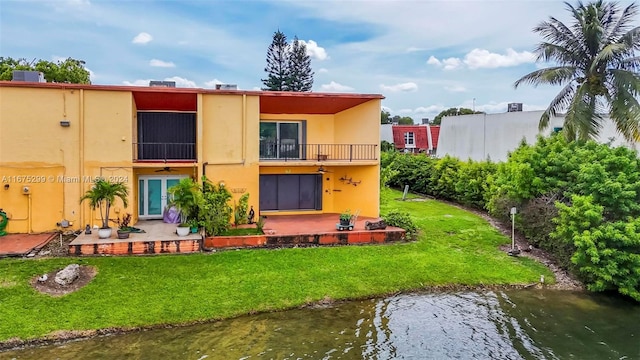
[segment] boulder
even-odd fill
[[[54,281],[58,284],[62,286],[67,286],[74,282],[79,276],[80,269],[78,264],[70,264],[63,269],[57,272]]]

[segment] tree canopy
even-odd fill
[[[475,114],[484,113],[480,111],[475,111],[471,109],[465,108],[457,108],[453,107],[455,108],[450,108],[442,111],[437,115],[435,117],[432,123],[434,125],[440,125],[441,121],[444,116],[455,116],[462,115]]]
[[[541,35],[543,39],[535,49],[538,61],[551,62],[552,66],[534,71],[522,77],[514,83],[515,88],[525,83],[537,86],[542,84],[559,85],[564,86],[542,114],[539,125],[540,129],[547,128],[551,117],[561,112],[566,112],[564,121],[563,134],[570,140],[584,140],[597,137],[601,128],[605,113],[609,115],[616,125],[617,129],[627,140],[640,139],[640,105],[637,100],[640,90],[640,59],[637,55],[637,51],[640,47],[640,27],[632,25],[639,8],[633,3],[621,10],[618,4],[598,0],[584,4],[580,2],[575,6],[565,3],[572,17],[571,23],[567,25],[552,17],[536,26],[533,31]]]
[[[287,41],[287,36],[279,30],[274,33],[272,42],[269,47],[267,53],[265,72],[267,72],[267,78],[262,80],[264,85],[263,90],[278,91],[290,91],[303,92],[312,90],[313,82],[313,73],[311,67],[311,61],[306,49],[306,45],[296,37],[290,45]]]
[[[9,57],[0,57],[0,80],[12,80],[14,70],[36,71],[43,72],[46,82],[90,84],[90,73],[85,67],[85,61],[69,58],[55,62],[40,59],[36,62],[29,62],[23,58],[16,59]]]
[[[389,111],[383,109],[381,112],[381,124],[391,124],[391,115]]]

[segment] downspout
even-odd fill
[[[430,127],[431,126],[427,123],[426,125],[428,141],[428,154],[431,154],[431,152],[433,149],[433,142],[432,135]]]
[[[247,101],[246,94],[243,94],[242,97],[242,163],[244,166],[246,158],[246,157],[247,127],[246,120],[247,122],[247,110],[246,112]]]
[[[84,89],[80,89],[79,100],[79,171],[80,179],[84,179],[84,126]],[[79,225],[81,229],[84,223],[85,224],[86,217],[85,214],[85,210],[86,206],[82,206],[80,210],[80,220]],[[79,181],[79,192],[81,196],[84,194],[84,190],[83,185],[84,181]]]

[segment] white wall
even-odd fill
[[[526,112],[511,112],[496,114],[477,114],[445,117],[442,119],[437,154],[438,158],[448,155],[464,160],[470,159],[478,161],[490,158],[493,162],[506,161],[508,152],[517,148],[523,138],[530,144],[535,143],[538,133],[547,136],[552,132],[554,127],[562,127],[564,117],[555,117],[550,120],[549,126],[541,132],[538,131],[538,124],[543,111],[528,111]],[[612,145],[617,146],[623,145],[633,147],[640,148],[640,143],[631,144],[626,142],[622,136],[618,133],[612,121],[607,119],[597,141],[602,142],[607,142],[613,139]]]
[[[392,124],[381,124],[380,133],[380,141],[386,141],[393,144],[394,143],[392,129]]]

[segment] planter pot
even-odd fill
[[[118,239],[124,239],[129,238],[130,232],[126,231],[121,231],[119,230],[117,231]]]
[[[176,230],[178,236],[187,236],[190,232],[190,228],[188,227],[177,227]]]
[[[98,231],[98,235],[100,239],[105,239],[110,238],[112,233],[112,229],[110,228],[100,228]]]
[[[195,227],[191,227],[191,229],[190,227],[191,233],[197,233],[199,228],[196,226]]]
[[[350,220],[344,220],[340,219],[340,225],[345,226],[349,226],[350,222]]]

